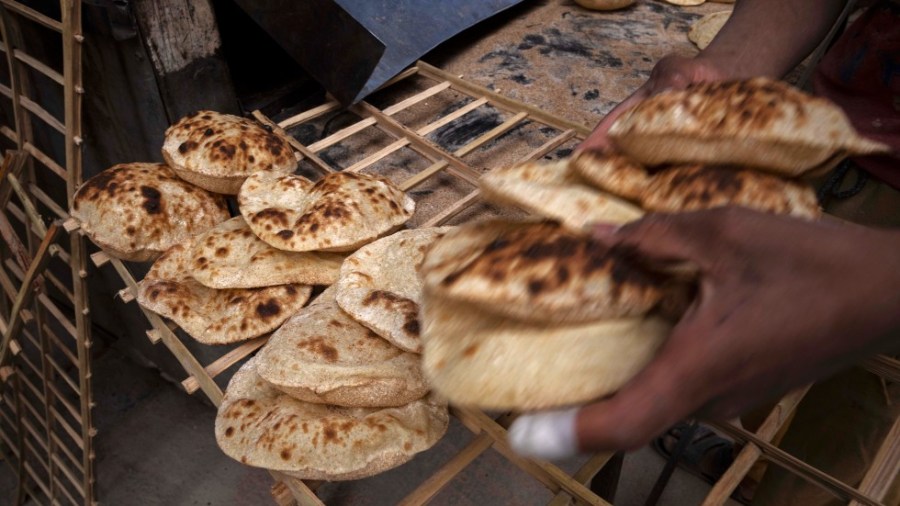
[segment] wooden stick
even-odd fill
[[[461,108],[448,114],[436,121],[417,130],[416,133],[421,136],[425,136],[434,131],[456,120],[482,106],[488,103],[487,99],[482,97],[469,103]]]
[[[480,433],[472,441],[456,454],[444,465],[425,480],[412,492],[399,502],[397,506],[416,506],[426,504],[466,467],[485,451],[493,445],[493,439],[486,433]]]
[[[286,119],[278,123],[279,127],[286,130],[316,118],[340,108],[340,103],[336,101],[328,101],[326,103],[308,110]]]
[[[47,65],[26,53],[20,49],[14,47],[13,52],[14,57],[47,77],[61,85],[64,85],[64,78],[61,74]]]
[[[423,182],[448,166],[448,162],[441,160],[412,176],[403,182],[400,186],[402,190],[407,191]]]
[[[736,457],[732,464],[714,485],[702,503],[703,506],[724,505],[762,455],[762,451],[756,446],[752,444],[746,444]],[[797,406],[811,387],[807,386],[790,393],[779,401],[757,430],[757,437],[770,443],[790,419]]]
[[[36,228],[40,236],[46,235],[47,228],[42,218],[32,202],[30,197],[24,189],[19,181],[17,176],[11,173],[7,175],[7,180],[20,200],[27,217]]]
[[[375,124],[376,120],[373,118],[365,118],[355,123],[341,129],[326,137],[306,147],[312,152],[317,153],[363,130]]]
[[[221,403],[223,396],[222,391],[178,337],[170,330],[158,315],[140,307],[145,316],[153,327],[159,334],[162,341],[188,373],[198,379],[200,387],[210,400],[217,408]],[[125,284],[133,290],[137,290],[137,284],[121,260],[113,258],[110,261]]]
[[[0,236],[9,248],[16,262],[20,268],[25,269],[32,261],[30,254],[15,232],[12,225],[8,220],[5,214],[0,213]]]
[[[450,82],[445,81],[416,94],[392,105],[384,109],[383,112],[388,115],[391,116],[431,97],[449,88],[450,86]]]
[[[59,324],[68,332],[73,339],[77,344],[79,337],[79,333],[77,327],[71,323],[71,322],[52,301],[44,293],[40,293],[37,297],[38,301],[57,319]]]
[[[64,370],[48,352],[48,362],[50,366],[54,369],[57,377],[62,378],[65,383],[69,386],[72,391],[76,396],[81,396],[77,385],[69,376]]]
[[[41,327],[44,333],[47,334],[57,347],[66,357],[73,364],[77,363],[77,358],[67,346],[63,342],[53,331],[46,323],[42,323]]]
[[[900,471],[900,417],[895,422],[879,449],[871,465],[865,475],[859,487],[860,492],[877,500],[885,501],[893,485],[897,482]],[[859,501],[852,501],[849,506],[860,506]]]
[[[461,158],[482,146],[492,140],[502,135],[517,125],[521,121],[528,117],[528,113],[520,112],[496,127],[478,137],[478,138],[454,152],[454,155]]]
[[[31,143],[27,141],[24,141],[22,149],[31,155],[40,162],[52,172],[54,173],[64,180],[67,178],[66,170],[46,154]]]
[[[50,197],[41,189],[33,183],[29,183],[29,190],[34,197],[43,204],[60,219],[65,220],[69,218],[69,214],[63,209]],[[67,232],[73,232],[66,226],[66,222],[64,221],[63,225]],[[74,223],[78,223],[76,219]]]
[[[80,474],[84,474],[84,470],[80,467],[82,465],[74,455],[63,442],[56,433],[51,431],[51,435],[56,445],[56,448],[60,449],[62,453],[66,455],[70,462],[69,463],[76,468],[76,469]]]
[[[26,141],[31,140],[31,133],[29,120],[21,103],[22,89],[22,77],[18,70],[17,66],[14,59],[10,57],[10,53],[6,53],[10,79],[9,96],[12,102],[15,129],[18,139],[17,148],[22,149]],[[5,9],[0,9],[0,36],[7,46],[11,38],[12,31],[10,15]],[[7,0],[0,0],[0,3],[5,3]]]
[[[313,491],[309,489],[303,481],[296,479],[284,479],[282,482],[290,489],[299,506],[325,506],[323,502],[317,497]]]
[[[447,170],[473,185],[478,185],[479,173],[455,156],[448,154],[426,139],[416,136],[414,132],[366,102],[360,102],[350,108],[362,116],[374,116],[381,128],[398,138],[404,137],[410,139],[412,146],[431,156],[435,160],[445,158],[449,163]]]
[[[450,81],[453,88],[470,95],[489,98],[490,103],[508,111],[524,112],[541,122],[561,130],[575,130],[580,135],[587,136],[591,131],[590,127],[563,119],[543,111],[533,106],[508,98],[489,89],[463,80],[456,76],[420,60],[416,64],[421,74],[437,80],[443,80]]]
[[[730,425],[711,422],[705,422],[710,426],[722,432],[741,443],[752,443],[759,447],[766,459],[786,469],[796,475],[815,485],[836,495],[844,500],[853,499],[867,506],[884,506],[879,502],[862,494],[852,487],[817,469],[748,432]]]
[[[212,379],[214,378],[244,358],[248,356],[261,347],[267,342],[270,336],[266,335],[245,342],[230,351],[209,365],[204,369]],[[199,383],[193,375],[182,381],[182,385],[189,395],[195,392],[199,389]]]
[[[863,367],[873,373],[887,380],[894,382],[900,382],[900,360],[895,359],[884,355],[880,355],[867,360],[863,363]]]
[[[48,231],[26,273],[21,287],[14,302],[11,312],[11,319],[8,329],[3,335],[0,345],[0,365],[4,362],[9,342],[12,336],[18,333],[22,324],[20,312],[23,307],[29,303],[34,293],[32,285],[38,274],[46,265],[50,258],[49,247],[55,239],[61,229],[55,222]]]
[[[587,486],[591,480],[603,467],[612,457],[614,453],[600,453],[592,456],[571,478]],[[547,506],[568,506],[572,499],[570,495],[563,491],[559,491]]]
[[[45,122],[49,126],[61,134],[66,136],[66,128],[64,124],[38,104],[26,96],[20,94],[19,99],[21,106]]]
[[[442,225],[464,210],[476,200],[480,195],[480,190],[475,190],[470,193],[440,213],[430,219],[421,226],[426,227],[432,227]]]
[[[410,144],[409,139],[402,138],[392,143],[376,152],[344,169],[343,172],[357,172],[364,169],[406,146]]]
[[[555,466],[545,461],[524,458],[513,451],[507,441],[505,429],[481,412],[466,408],[451,407],[451,412],[465,425],[475,433],[486,432],[494,439],[493,447],[510,461],[546,485],[555,493],[564,490],[577,499],[589,504],[608,505],[608,503],[589,490],[585,485],[580,483]]]
[[[0,0],[0,4],[21,15],[48,28],[57,32],[62,33],[63,28],[61,22],[53,19],[19,2],[12,0]],[[9,40],[4,37],[4,41]]]

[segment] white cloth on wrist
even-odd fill
[[[578,453],[578,445],[575,428],[576,416],[580,408],[577,407],[559,411],[550,411],[527,414],[521,416],[513,422],[508,431],[508,438],[511,446],[516,452],[525,456],[540,458],[548,460],[558,460],[573,456]]]

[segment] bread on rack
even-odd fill
[[[297,161],[288,140],[269,128],[247,118],[210,111],[198,111],[185,116],[166,130],[162,154],[165,160],[181,178],[210,191],[226,194],[236,194],[244,180],[253,173],[283,174],[293,172],[297,166]]]
[[[172,320],[195,339],[206,344],[228,344],[253,338],[274,330],[306,304],[311,292],[311,287],[307,285],[286,284],[262,288],[218,290],[206,287],[191,277],[190,273],[192,241],[188,240],[181,244],[173,246],[158,259],[138,286],[137,300],[142,307]]]
[[[419,314],[421,299],[421,283],[417,271],[427,247],[449,231],[451,227],[441,227],[400,231],[366,245],[348,257],[341,267],[340,278],[336,285],[337,304],[357,321],[402,350],[421,353]]]
[[[259,238],[277,248],[290,251],[330,251],[343,252],[352,251],[399,228],[411,217],[415,209],[415,201],[383,177],[341,172],[328,174],[315,183],[301,176],[291,175],[273,176],[266,174],[256,174],[248,178],[240,190],[238,197],[240,210],[252,230]]]
[[[449,418],[446,404],[433,394],[398,407],[372,408],[350,408],[300,401],[275,388],[259,377],[256,358],[247,361],[230,381],[216,418],[215,429],[217,443],[228,456],[247,465],[276,470],[300,479],[337,481],[364,478],[401,465],[435,444],[447,430]]]
[[[75,193],[71,215],[80,221],[81,228],[91,240],[110,255],[123,260],[142,262],[153,260],[171,247],[228,219],[228,210],[223,198],[184,181],[176,176],[170,168],[163,164],[149,163],[130,163],[116,165],[88,179]]]
[[[195,238],[191,252],[190,275],[205,286],[218,289],[233,288],[253,288],[287,284],[328,285],[336,281],[345,255],[322,252],[293,252],[280,250],[259,239],[252,231],[241,215],[221,223]]]

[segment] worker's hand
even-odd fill
[[[663,58],[657,63],[652,71],[649,79],[631,95],[611,110],[598,124],[593,131],[581,144],[578,149],[583,150],[606,151],[610,146],[607,134],[610,127],[619,116],[642,100],[665,90],[674,89],[682,89],[693,83],[717,81],[725,77],[713,63],[702,58],[690,58],[674,55],[670,55]]]
[[[810,222],[735,208],[670,215],[655,214],[620,229],[598,228],[596,236],[614,247],[628,249],[653,262],[690,261],[699,268],[699,291],[694,303],[676,326],[652,362],[615,395],[577,410],[530,416],[511,428],[510,438],[515,448],[536,456],[557,457],[580,450],[628,450],[640,447],[678,421],[692,415],[727,420],[799,386],[831,374],[871,354],[900,345],[900,233],[828,221]]]

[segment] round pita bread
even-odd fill
[[[233,195],[237,193],[244,180],[253,173],[283,174],[293,172],[297,166],[297,161],[288,140],[250,119],[209,111],[199,111],[187,115],[166,130],[162,154],[165,160],[180,177],[198,186],[214,192]]]
[[[558,221],[568,228],[577,231],[583,230],[599,222],[624,223],[638,219],[643,215],[643,211],[634,205],[585,185],[570,171],[568,159],[549,163],[535,162],[522,163],[508,168],[496,169],[482,176],[479,182],[480,191],[486,200],[499,204],[516,206],[538,215]]]
[[[433,446],[445,433],[449,422],[447,405],[432,395],[400,407],[380,408],[348,408],[303,402],[289,396],[265,382],[257,373],[255,359],[250,359],[235,375],[229,384],[216,418],[215,429],[217,443],[226,455],[247,465],[280,471],[300,479],[338,481],[364,478],[401,465],[417,454]]]
[[[802,218],[815,219],[821,216],[821,210],[814,190],[810,185],[757,171],[737,168],[692,165],[672,167],[654,174],[640,197],[641,204],[647,211],[678,212],[707,209],[731,205],[745,207],[768,213],[791,215]]]
[[[253,338],[274,330],[303,307],[311,293],[311,287],[302,285],[284,285],[264,288],[215,290],[204,286],[189,276],[190,252],[193,243],[189,242],[171,247],[155,262],[146,276],[139,284],[137,300],[141,306],[173,321],[199,342],[207,344],[228,344]]]
[[[71,215],[80,221],[82,229],[92,241],[112,256],[129,261],[141,262],[153,260],[170,247],[227,219],[229,215],[223,198],[181,180],[165,164],[145,163],[129,163],[116,165],[88,179],[75,193]]]
[[[420,270],[425,288],[440,297],[470,303],[485,311],[523,321],[571,323],[642,315],[657,307],[663,299],[664,278],[640,270],[624,254],[608,248],[589,237],[574,234],[553,223],[521,223],[493,220],[461,226],[449,232],[429,249]]]
[[[668,3],[679,6],[696,6],[701,5],[707,1],[705,0],[664,0]]]
[[[428,246],[452,228],[442,227],[401,231],[366,245],[349,257],[342,266],[337,288],[337,302],[341,308],[358,321],[394,345],[404,350],[419,353],[421,349],[419,320],[418,316],[421,297],[421,283],[417,271]]]
[[[669,90],[644,100],[618,118],[609,129],[609,137],[621,151],[642,164],[653,166],[668,163],[694,163],[743,166],[773,172],[790,177],[797,177],[830,163],[836,156],[863,155],[889,152],[888,146],[862,138],[857,134],[841,109],[825,99],[813,97],[785,83],[765,78],[755,78],[744,81],[694,84],[683,90]]]
[[[639,164],[622,155],[610,154],[603,154],[595,152],[582,152],[571,159],[570,166],[572,171],[576,173],[592,185],[604,191],[633,202],[639,202],[641,196],[645,191],[650,179],[646,169]]]
[[[705,49],[712,41],[730,17],[731,10],[708,14],[692,24],[687,38],[696,45],[701,50]]]
[[[238,197],[241,213],[257,236],[278,249],[290,251],[352,251],[398,228],[412,217],[416,203],[384,177],[338,172],[329,174],[315,184],[300,176],[291,175],[276,177],[260,174],[249,177],[242,187]]]
[[[261,240],[255,235],[242,217],[238,216],[220,224],[194,239],[191,251],[190,275],[205,286],[218,289],[233,288],[257,288],[284,284],[329,285],[336,282],[344,256],[332,253],[314,252],[290,252],[277,249]]]
[[[492,410],[539,410],[585,403],[616,391],[643,368],[652,358],[670,331],[670,326],[665,320],[655,317],[642,317],[565,325],[538,324],[521,322],[484,312],[476,305],[456,302],[432,296],[426,288],[423,310],[423,369],[433,389],[457,405],[469,405]]]
[[[300,311],[273,334],[264,348],[257,354],[258,372],[265,380],[284,392],[302,401],[352,407],[377,407],[400,406],[423,397],[429,389],[421,371],[419,356],[399,349],[358,323],[340,309],[334,299],[334,287],[327,290],[311,305]]]

